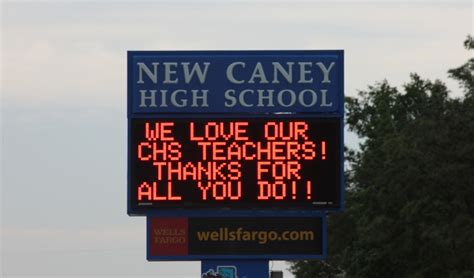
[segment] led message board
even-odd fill
[[[233,215],[240,213],[251,215],[256,211],[272,214],[310,212],[340,209],[342,205],[343,185],[343,51],[184,51],[180,52],[152,51],[128,51],[128,214],[133,215]]]
[[[207,208],[224,207],[245,209],[256,208],[334,208],[339,206],[339,173],[341,169],[339,143],[339,121],[334,119],[306,118],[231,118],[218,120],[202,118],[196,119],[183,118],[170,120],[158,120],[138,119],[132,120],[132,165],[131,169],[133,208],[138,211],[142,209],[185,208]]]

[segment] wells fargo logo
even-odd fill
[[[150,251],[151,256],[158,256],[163,255],[167,256],[188,255],[188,223],[187,218],[154,218],[152,221],[152,227],[151,234],[152,232]]]
[[[160,229],[156,228],[154,230],[153,228],[154,239],[154,243],[157,244],[182,244],[186,243],[187,239],[187,230],[183,229],[168,229],[164,228]]]

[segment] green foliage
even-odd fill
[[[448,72],[451,77],[459,81],[463,87],[466,91],[466,93],[472,97],[474,94],[474,58],[470,58],[465,64],[460,67],[453,69],[449,70]],[[472,36],[468,36],[464,43],[465,48],[468,50],[474,49],[474,39]]]
[[[401,92],[384,81],[371,86],[365,91],[360,92],[358,98],[348,98],[346,102],[347,126],[364,139],[360,152],[347,152],[350,169],[347,173],[346,211],[342,214],[329,216],[328,237],[328,258],[327,262],[307,261],[294,262],[291,269],[298,278],[314,277],[411,277],[474,277],[474,87],[473,78],[474,60],[470,59],[467,63],[458,68],[449,71],[450,76],[459,81],[465,91],[463,99],[451,99],[443,82],[424,80],[414,73]],[[465,43],[466,49],[473,49],[473,39],[469,36]]]

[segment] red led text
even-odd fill
[[[333,154],[328,152],[331,142],[318,136],[317,130],[313,130],[310,124],[303,120],[287,121],[272,120],[246,121],[191,120],[187,122],[159,121],[146,121],[140,128],[141,136],[140,142],[133,146],[138,167],[146,168],[148,174],[144,175],[136,185],[136,197],[139,203],[144,205],[157,202],[211,202],[222,203],[237,202],[244,197],[255,202],[293,202],[304,200],[311,201],[316,199],[318,180],[313,176],[309,177],[313,167],[327,162]]]

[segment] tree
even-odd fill
[[[449,75],[460,82],[466,96],[460,99],[451,99],[443,82],[424,80],[414,73],[402,92],[385,81],[378,83],[359,93],[359,98],[348,98],[346,102],[347,126],[364,140],[358,153],[352,151],[347,154],[351,167],[347,174],[348,187],[346,211],[341,215],[329,216],[328,237],[328,262],[303,261],[294,263],[291,269],[299,278],[316,277],[473,277],[474,273],[474,84],[473,79],[474,59],[470,59],[467,63],[458,68],[449,71]],[[469,36],[464,44],[468,50],[474,48],[473,38]]]
[[[472,98],[474,93],[474,58],[471,58],[463,65],[457,68],[448,71],[450,77],[459,81],[461,85],[465,90],[466,94],[468,98]],[[464,43],[465,48],[469,50],[474,49],[474,39],[472,36],[468,36]]]

